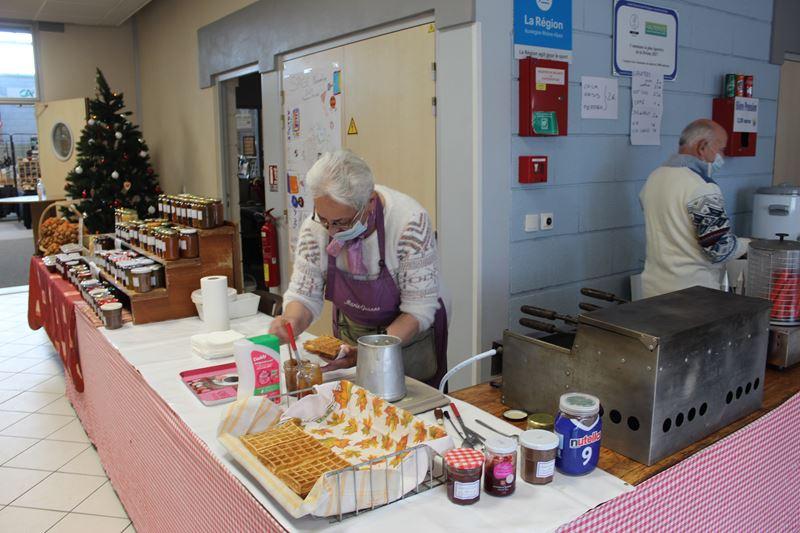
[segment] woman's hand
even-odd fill
[[[289,342],[289,336],[286,330],[286,324],[291,324],[291,322],[282,316],[276,316],[270,324],[268,333],[277,336],[282,344],[285,344]],[[295,324],[292,324],[293,329]]]
[[[325,366],[321,367],[321,371],[323,372],[354,367],[357,363],[357,348],[344,343],[341,349],[344,352],[344,356],[332,361]]]

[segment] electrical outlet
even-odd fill
[[[541,230],[549,230],[553,229],[554,225],[554,220],[553,213],[543,213],[540,215],[541,221]]]
[[[525,214],[525,223],[524,228],[525,232],[535,232],[539,230],[539,214]]]

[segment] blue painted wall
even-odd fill
[[[509,243],[510,265],[508,326],[518,331],[519,307],[525,303],[576,313],[580,286],[590,286],[629,295],[629,276],[642,270],[645,252],[644,223],[637,196],[649,173],[675,151],[681,129],[693,119],[711,116],[712,98],[719,96],[725,72],[754,74],[754,95],[760,99],[757,157],[728,159],[718,179],[738,233],[749,233],[752,195],[756,188],[772,182],[779,75],[779,66],[769,64],[772,0],[653,0],[651,4],[674,9],[679,13],[679,52],[677,81],[665,83],[661,147],[631,146],[629,141],[630,101],[630,78],[620,78],[619,116],[617,120],[581,120],[580,115],[580,79],[582,75],[611,77],[613,0],[573,0],[573,62],[570,69],[569,136],[556,138],[524,138],[517,136],[518,62],[512,60],[512,76],[508,89],[511,95],[511,113],[508,120],[511,154]],[[516,161],[519,155],[549,155],[549,182],[541,185],[520,185],[517,181]],[[554,212],[555,229],[547,232],[524,233],[525,213]],[[506,39],[508,34],[496,36],[483,32],[483,39]],[[502,16],[511,9],[509,0]],[[506,20],[511,33],[511,17]]]

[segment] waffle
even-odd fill
[[[244,444],[265,466],[282,480],[295,492],[302,497],[306,496],[321,475],[329,471],[344,468],[350,465],[310,435],[304,432],[295,419],[260,433],[245,435],[239,438]]]
[[[344,343],[343,341],[331,336],[321,336],[305,342],[304,345],[305,350],[328,359],[335,359],[338,355],[340,348]]]
[[[351,466],[348,462],[342,459],[330,450],[326,450],[325,456],[314,457],[306,460],[298,464],[281,469],[277,472],[277,476],[289,487],[303,498],[309,493],[321,476],[328,472],[345,468]]]

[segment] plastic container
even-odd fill
[[[523,431],[519,439],[521,447],[521,475],[524,481],[533,484],[546,484],[552,482],[555,466],[556,450],[560,441],[553,432],[539,429]]]
[[[485,445],[484,490],[489,494],[495,496],[508,496],[514,493],[516,483],[517,443],[514,439],[498,436],[493,436],[486,439]]]
[[[239,378],[237,396],[239,400],[253,396],[265,396],[269,398],[277,398],[280,394],[280,343],[277,336],[268,334],[246,339],[241,339],[234,342],[234,355]]]
[[[555,432],[559,439],[559,447],[557,453],[555,466],[562,472],[569,475],[584,475],[594,470],[598,462],[601,442],[602,419],[599,415],[600,402],[597,397],[587,394],[574,392],[562,395],[559,404],[559,410],[555,422]]]

